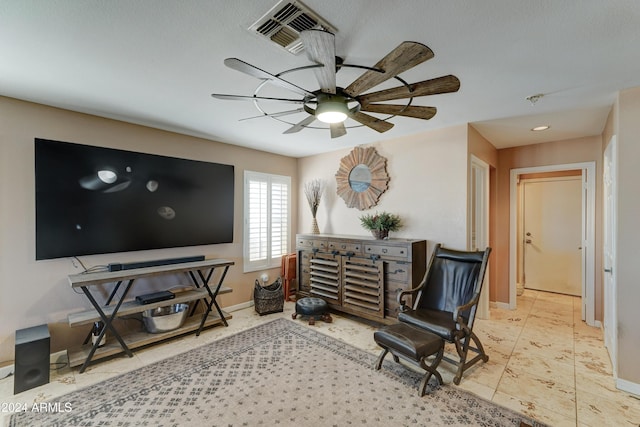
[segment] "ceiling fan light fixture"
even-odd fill
[[[348,116],[344,112],[336,111],[327,111],[318,114],[317,119],[327,124],[344,122]]]
[[[322,94],[318,96],[318,105],[316,109],[315,115],[318,120],[328,124],[344,122],[348,116],[349,109],[345,98],[341,96],[337,96],[329,94]]]

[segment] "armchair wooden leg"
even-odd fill
[[[458,368],[454,380],[454,384],[459,385],[464,372],[466,370],[481,360],[486,363],[489,359],[478,337],[472,331],[469,336],[464,338],[463,342],[457,339],[455,340],[455,344],[460,360],[458,363]],[[478,354],[468,362],[467,359],[469,350],[470,350]],[[474,347],[469,346],[472,340],[475,346]]]
[[[471,337],[475,344],[477,350],[482,359],[483,362],[487,362],[489,360],[489,356],[486,354],[484,349],[479,339],[476,334],[472,332]]]
[[[384,359],[389,351],[386,349],[384,349],[381,353],[377,359],[375,366],[375,370],[380,370]]]

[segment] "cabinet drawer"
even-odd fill
[[[372,245],[368,244],[370,245],[365,245],[365,254],[385,256],[393,257],[397,257],[408,258],[408,249],[405,247],[392,246],[382,245]]]
[[[358,243],[339,241],[328,241],[328,249],[331,251],[337,250],[342,255],[353,256],[362,255],[362,244]]]
[[[397,295],[402,291],[410,289],[406,284],[401,283],[387,282],[385,290],[385,316],[396,318],[399,311],[399,304],[397,300]],[[405,301],[408,306],[411,306],[412,302],[411,296],[406,296]]]
[[[316,248],[320,250],[327,250],[327,240],[308,238],[297,238],[297,249],[311,249]]]
[[[385,282],[392,281],[404,283],[407,283],[409,278],[409,272],[411,271],[412,265],[411,263],[391,261],[385,261]]]
[[[313,258],[313,252],[307,251],[300,251],[298,255],[299,263],[302,265],[307,265],[308,267],[311,258]]]
[[[311,270],[308,265],[300,268],[302,269],[299,271],[298,286],[299,291],[309,293],[311,288]]]

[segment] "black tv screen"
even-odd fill
[[[36,260],[73,256],[212,244],[233,242],[234,204],[234,166],[176,158],[35,138],[36,232]]]

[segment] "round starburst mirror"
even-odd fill
[[[389,177],[386,170],[386,158],[380,156],[373,147],[356,147],[346,156],[341,159],[340,166],[335,175],[337,184],[337,194],[344,200],[348,207],[354,207],[360,210],[368,209],[376,205],[381,195],[387,190],[388,186]]]

